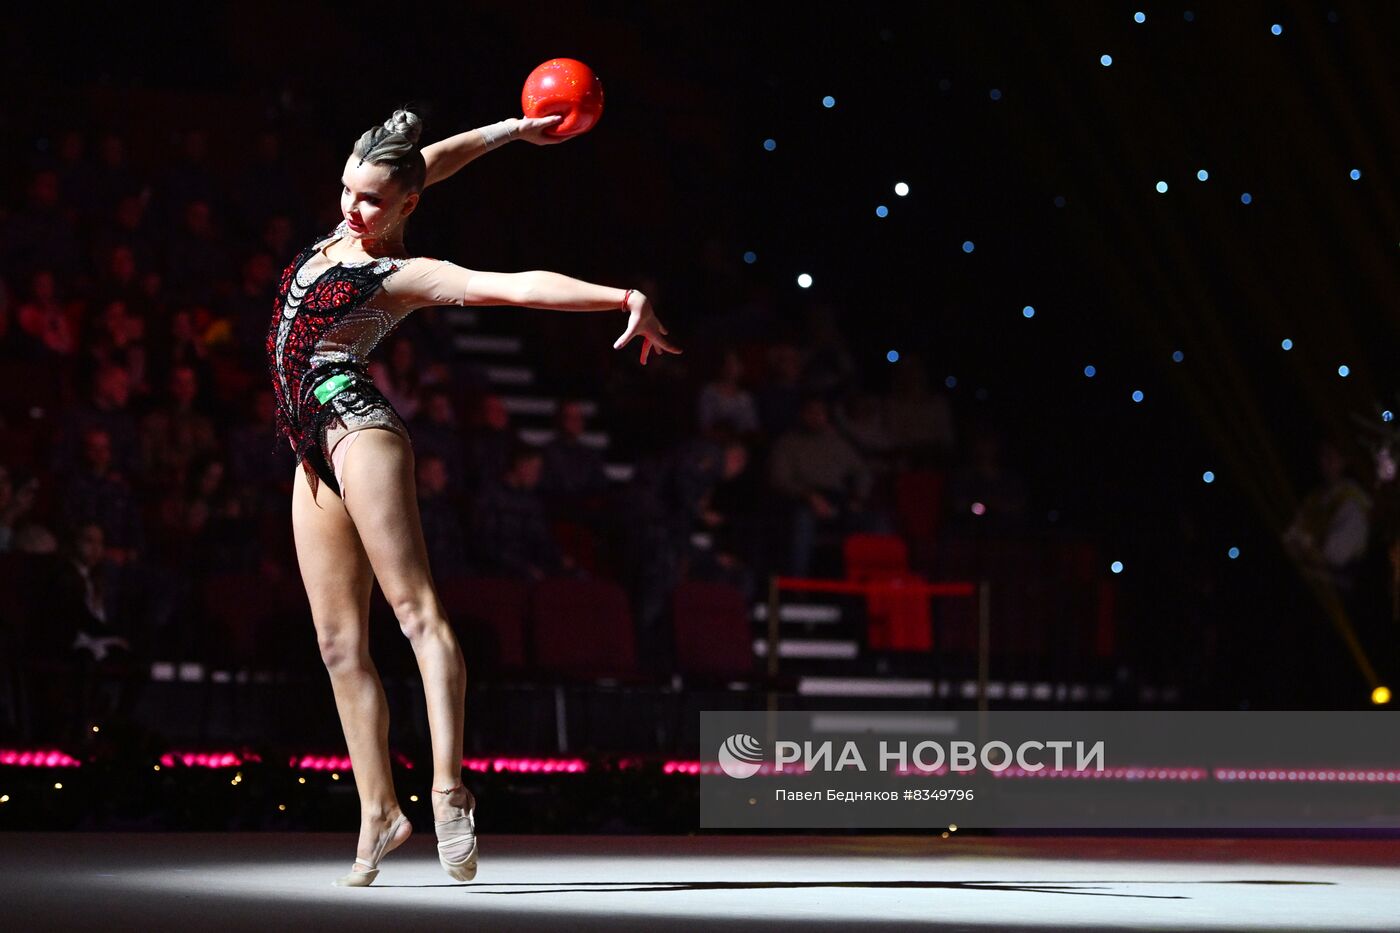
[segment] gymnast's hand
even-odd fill
[[[563,142],[572,137],[568,136],[561,137],[546,135],[544,131],[562,120],[563,115],[553,115],[539,118],[522,117],[518,118],[519,134],[518,138],[536,145],[551,145]]]
[[[614,349],[620,349],[628,343],[639,333],[644,337],[640,358],[640,364],[645,365],[650,351],[655,347],[658,353],[668,352],[678,354],[682,351],[670,343],[663,335],[668,334],[667,330],[656,317],[649,299],[640,292],[634,290],[628,300],[628,306],[630,314],[627,327],[623,334],[614,344]]]

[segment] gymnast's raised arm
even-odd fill
[[[660,354],[683,352],[666,338],[667,330],[657,318],[649,299],[638,290],[614,288],[543,270],[509,273],[470,270],[443,260],[421,257],[407,262],[404,267],[385,280],[384,291],[397,303],[409,309],[440,305],[504,305],[548,310],[588,312],[595,311],[626,310],[630,314],[626,328],[613,345],[619,350],[639,334],[644,338],[639,362],[645,365],[651,348]]]
[[[474,159],[510,141],[521,139],[537,145],[550,145],[565,141],[568,137],[553,137],[545,135],[543,131],[564,118],[559,115],[540,118],[518,117],[454,135],[424,147],[420,150],[427,167],[425,187],[448,178]]]

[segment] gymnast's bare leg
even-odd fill
[[[373,576],[369,559],[354,525],[338,497],[322,484],[315,501],[299,465],[293,478],[292,519],[297,556],[309,601],[321,656],[329,674],[352,765],[361,805],[361,824],[356,856],[371,859],[377,843],[401,813],[393,786],[388,753],[388,708],[383,688],[368,649],[368,615]],[[406,821],[386,847],[386,852],[403,843],[413,830]]]
[[[433,757],[433,790],[446,790],[460,784],[464,734],[464,708],[467,673],[462,651],[448,621],[432,580],[420,519],[414,476],[414,456],[408,440],[393,431],[381,427],[361,429],[354,447],[346,453],[342,469],[345,492],[344,505],[360,537],[377,580],[415,654],[425,690]],[[463,787],[450,794],[431,793],[435,820],[456,816],[456,809],[475,805],[470,791]]]

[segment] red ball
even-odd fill
[[[599,121],[603,110],[603,89],[600,81],[590,68],[582,62],[567,58],[556,58],[545,62],[534,69],[526,79],[522,92],[522,110],[527,117],[543,117],[558,114],[563,115],[563,119],[545,131],[548,135],[562,137],[577,135],[588,131]]]

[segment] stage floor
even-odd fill
[[[351,868],[354,834],[7,833],[0,837],[0,896],[7,928],[19,930],[336,930],[623,930],[929,928],[951,930],[1400,930],[1400,840],[1199,839],[920,837],[688,836],[482,836],[479,874],[473,883],[454,883],[437,865],[430,822],[387,858],[373,887],[356,889],[333,887],[330,881]]]

